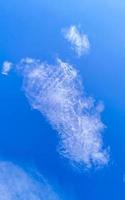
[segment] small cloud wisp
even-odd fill
[[[63,30],[63,33],[66,40],[71,44],[71,48],[74,50],[78,57],[80,57],[88,52],[90,48],[90,43],[87,35],[80,32],[78,28],[74,25],[73,25],[68,28]]]
[[[5,61],[3,64],[2,68],[2,72],[0,72],[4,75],[8,75],[8,74],[11,69],[13,64],[11,62]]]

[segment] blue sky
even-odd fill
[[[6,1],[0,0],[0,59],[1,69],[4,61],[9,61],[15,64],[19,63],[22,58],[29,57],[39,59],[43,62],[45,61],[50,64],[55,65],[57,58],[74,66],[75,69],[79,71],[86,93],[98,101],[102,101],[105,108],[101,115],[101,120],[106,126],[103,132],[103,142],[105,147],[110,146],[110,159],[109,164],[98,169],[94,166],[87,171],[85,167],[77,169],[70,164],[69,161],[62,156],[57,152],[57,148],[59,141],[59,136],[51,126],[48,119],[30,105],[28,100],[22,87],[22,78],[13,71],[7,76],[0,75],[0,98],[1,102],[0,107],[1,134],[0,143],[0,154],[1,160],[8,161],[15,163],[23,168],[27,166],[36,167],[39,172],[44,175],[49,182],[62,199],[71,200],[101,200],[105,199],[122,200],[125,198],[125,184],[124,180],[125,168],[125,161],[124,157],[125,149],[125,125],[124,121],[125,117],[125,96],[124,92],[125,88],[124,62],[125,58],[124,54],[125,44],[125,27],[124,23],[125,15],[125,3],[123,0],[119,1],[105,0],[100,1],[96,0],[92,1],[73,0],[68,1],[64,0],[60,2],[56,0],[52,1],[31,0],[25,1],[8,0]],[[71,26],[75,25],[81,32],[86,34],[89,40],[90,46],[89,52],[81,57],[77,56],[64,36],[61,30]]]

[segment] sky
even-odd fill
[[[0,200],[23,200],[27,199],[34,200],[106,200],[125,200],[125,161],[124,157],[125,151],[125,125],[124,121],[125,117],[125,77],[124,68],[125,58],[124,54],[125,44],[125,1],[110,0],[94,1],[86,0],[52,1],[48,0],[44,1],[36,0],[19,1],[13,0],[0,0],[0,7],[0,108]]]

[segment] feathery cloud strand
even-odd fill
[[[52,188],[43,177],[43,176],[38,173],[37,171],[34,173],[32,173],[28,172],[17,165],[16,165],[11,162],[4,161],[0,161],[0,200],[58,200],[60,199],[55,192],[54,192]]]
[[[22,74],[23,78],[23,87],[26,95],[32,107],[37,110],[41,112],[41,114],[45,116],[52,126],[57,132],[60,138],[60,143],[58,149],[61,155],[62,155],[70,160],[74,163],[81,164],[89,167],[93,165],[103,166],[103,165],[108,163],[108,155],[107,151],[103,148],[102,133],[104,126],[100,118],[101,105],[95,105],[94,101],[91,97],[87,97],[83,88],[80,77],[77,71],[74,67],[67,63],[63,62],[59,59],[57,59],[57,64],[51,65],[42,62],[31,58],[27,58],[21,60],[17,65],[18,72]]]

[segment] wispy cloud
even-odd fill
[[[56,193],[54,192],[52,188],[43,177],[43,176],[36,172],[30,173],[32,172],[28,172],[20,167],[10,162],[0,162],[0,199],[3,200],[58,200],[60,199]]]
[[[71,47],[79,57],[87,53],[90,48],[90,43],[87,35],[79,31],[79,29],[74,25],[72,26],[71,26],[68,28],[64,30],[63,31],[64,36],[67,41],[70,42],[71,46]]]
[[[107,151],[103,149],[102,133],[104,128],[104,124],[102,122],[100,118],[100,113],[102,110],[103,105],[95,105],[94,101],[91,97],[87,97],[83,88],[81,80],[79,74],[75,68],[69,64],[61,61],[59,58],[56,65],[50,65],[43,63],[39,60],[31,59],[30,60],[26,58],[21,60],[17,65],[16,68],[22,75],[24,79],[23,83],[23,87],[26,95],[29,101],[33,108],[38,110],[43,115],[47,118],[52,126],[56,130],[59,135],[60,139],[60,144],[58,149],[61,155],[71,160],[72,162],[85,165],[88,167],[92,165],[92,164],[100,166],[108,163],[108,155]]]
[[[7,61],[6,60],[3,64],[2,68],[2,72],[0,72],[4,75],[7,75],[11,69],[12,65],[12,63]]]

